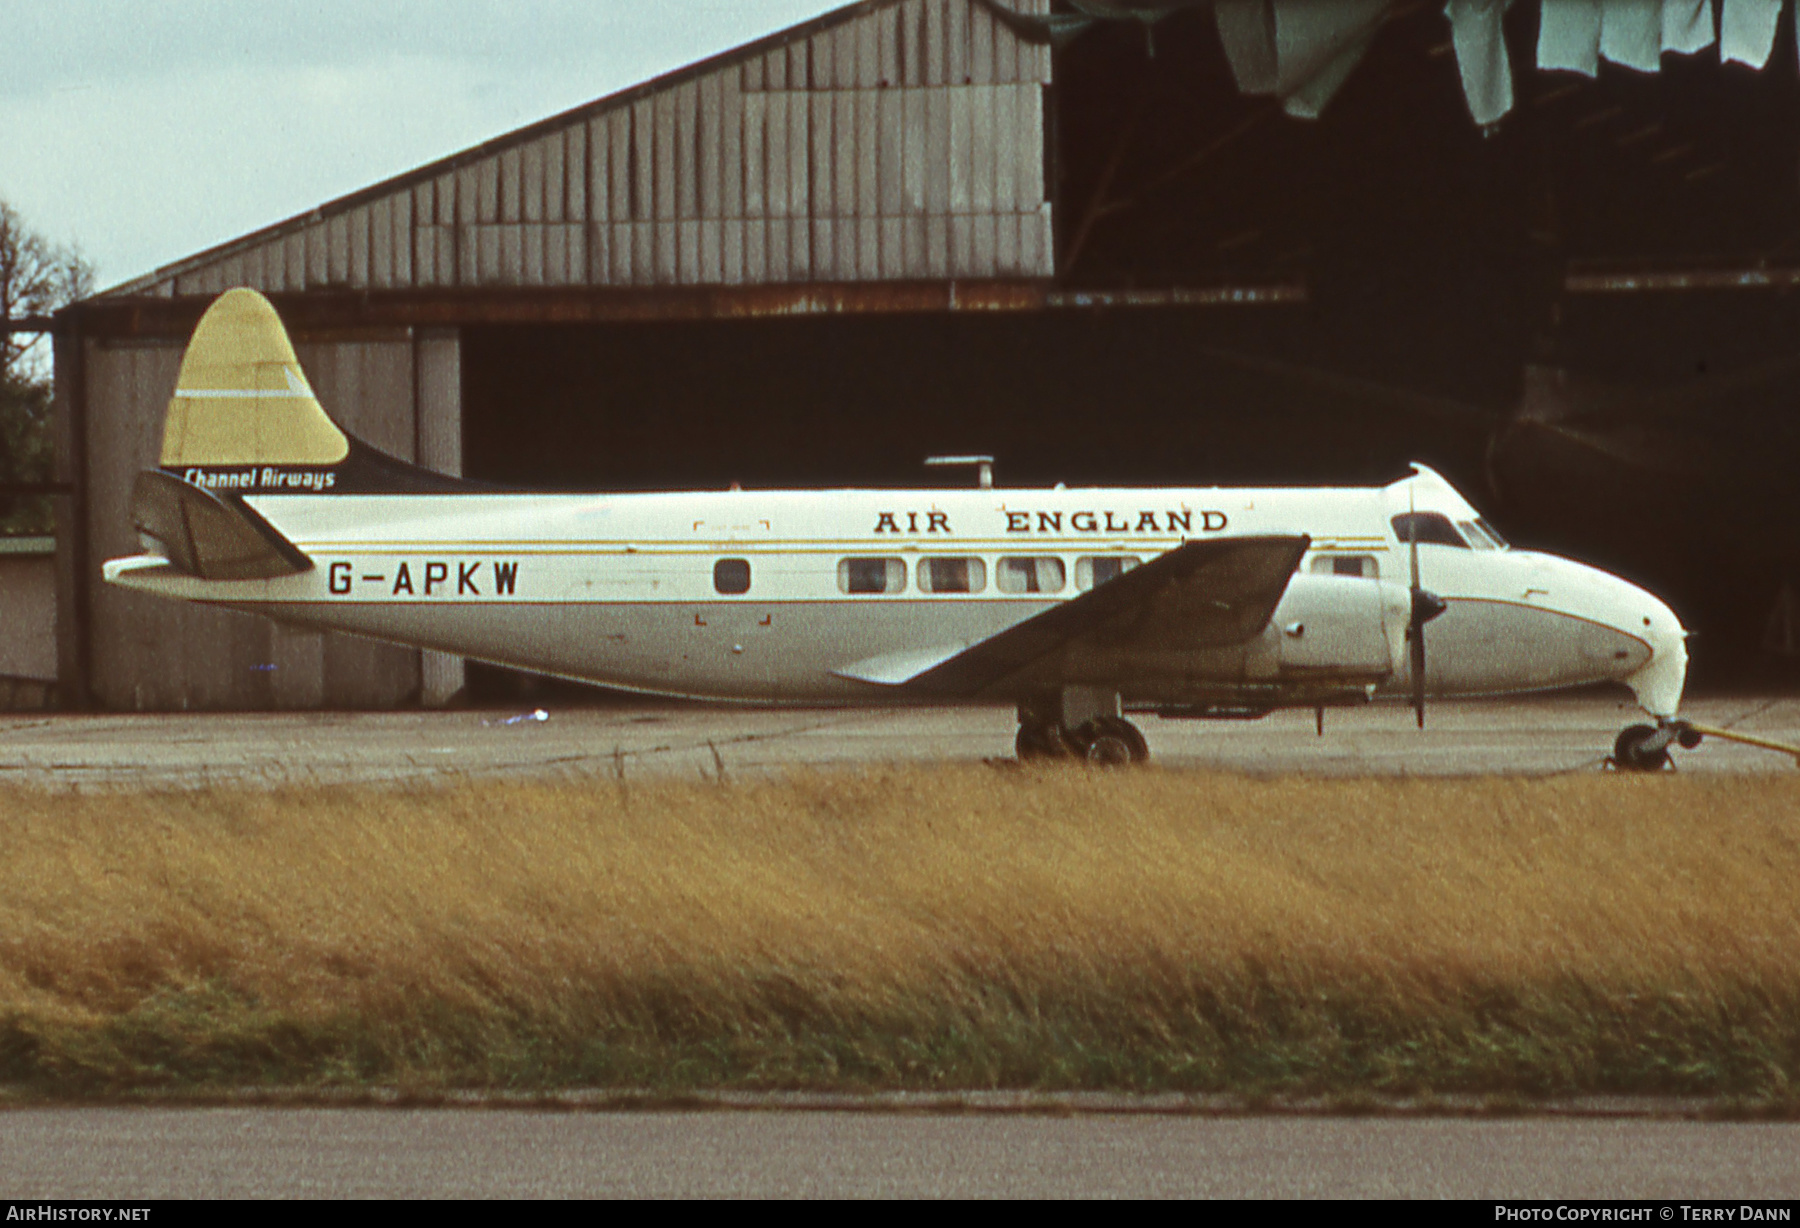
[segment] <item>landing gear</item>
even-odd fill
[[[1035,722],[1020,724],[1015,741],[1015,752],[1020,761],[1034,761],[1069,758],[1074,752],[1066,741],[1060,727],[1054,723]]]
[[[1671,765],[1669,747],[1676,743],[1686,749],[1698,747],[1703,739],[1702,731],[1685,722],[1670,720],[1655,727],[1641,724],[1629,726],[1618,735],[1609,764],[1619,770],[1641,772],[1659,771]]]
[[[1129,721],[1117,716],[1101,716],[1088,721],[1072,737],[1088,763],[1105,766],[1116,766],[1149,761],[1149,750],[1141,731]]]
[[[1621,771],[1653,772],[1662,770],[1670,764],[1668,746],[1674,739],[1674,734],[1648,725],[1638,724],[1627,727],[1616,738],[1610,763]]]
[[[1142,763],[1149,759],[1149,749],[1140,729],[1118,714],[1118,695],[1069,686],[1059,695],[1047,696],[1019,705],[1020,724],[1014,746],[1021,761],[1034,761],[1071,758],[1102,766]]]

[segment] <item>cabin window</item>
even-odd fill
[[[1001,592],[1011,594],[1057,593],[1062,590],[1066,582],[1065,565],[1061,559],[1053,556],[1004,557],[999,560],[996,571],[996,585]]]
[[[927,557],[919,560],[917,581],[920,591],[939,593],[977,593],[983,591],[986,583],[985,565],[982,559],[969,557]]]
[[[1311,570],[1312,574],[1369,578],[1378,578],[1378,569],[1375,557],[1367,555],[1355,555],[1321,554],[1312,559]]]
[[[894,593],[904,591],[906,584],[906,566],[902,559],[895,558],[845,558],[838,563],[838,584],[841,591],[847,594],[871,594]]]
[[[713,581],[716,592],[726,595],[734,595],[746,593],[750,589],[751,571],[748,560],[740,559],[721,559],[715,562],[713,569]]]
[[[1469,548],[1448,517],[1437,512],[1409,512],[1393,516],[1392,523],[1395,533],[1400,542],[1405,543],[1415,540],[1425,544],[1441,544],[1465,549]]]
[[[1079,590],[1089,590],[1118,576],[1140,565],[1140,559],[1134,556],[1087,556],[1076,559],[1076,583]]]

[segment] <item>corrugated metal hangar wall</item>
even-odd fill
[[[99,562],[134,550],[126,508],[133,473],[150,462],[183,342],[214,293],[244,283],[271,293],[330,412],[377,447],[449,472],[509,483],[605,489],[919,483],[927,453],[997,452],[1000,483],[1384,481],[1415,457],[1441,469],[1516,538],[1614,569],[1666,596],[1693,629],[1694,679],[1760,685],[1800,679],[1800,528],[1800,356],[1800,88],[1789,18],[1753,49],[1691,0],[1420,6],[1397,0],[1241,0],[1056,10],[1045,0],[870,0],[341,199],[78,304],[56,322],[61,472],[77,490],[59,520],[61,694],[70,702],[123,709],[377,706],[444,699],[464,681],[462,662],[132,596],[99,583]]]
[[[463,684],[461,661],[123,593],[97,581],[99,561],[135,550],[128,508],[134,474],[153,463],[187,331],[214,294],[242,284],[268,292],[283,312],[320,399],[346,428],[381,449],[449,473],[462,472],[461,329],[484,323],[887,309],[951,301],[960,282],[1011,288],[1049,278],[1053,262],[1044,159],[1049,48],[1021,41],[975,0],[872,0],[534,126],[138,279],[82,306],[79,331],[57,338],[64,462],[87,493],[63,526],[61,671],[67,695],[113,709],[370,707],[443,700]],[[1049,0],[1011,0],[1015,11],[1047,13]],[[860,283],[894,288],[857,298]]]

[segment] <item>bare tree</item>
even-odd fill
[[[0,483],[44,482],[50,480],[54,461],[51,428],[52,374],[49,347],[43,335],[0,330]],[[46,316],[93,291],[93,270],[75,249],[56,245],[28,228],[12,206],[0,200],[0,322],[9,323],[32,316]],[[41,497],[0,498],[0,534],[47,532],[51,526],[49,502]]]

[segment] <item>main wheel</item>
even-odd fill
[[[1053,723],[1033,723],[1020,724],[1015,739],[1015,751],[1018,759],[1022,761],[1048,760],[1065,758],[1072,754],[1059,726]]]
[[[1653,726],[1639,724],[1627,727],[1616,737],[1612,758],[1613,764],[1621,770],[1641,772],[1652,772],[1661,770],[1670,763],[1666,744],[1651,750],[1647,745],[1658,732]]]
[[[1074,735],[1074,740],[1089,763],[1105,766],[1119,766],[1146,761],[1149,757],[1148,747],[1140,731],[1130,722],[1118,717],[1102,716],[1088,722]]]

